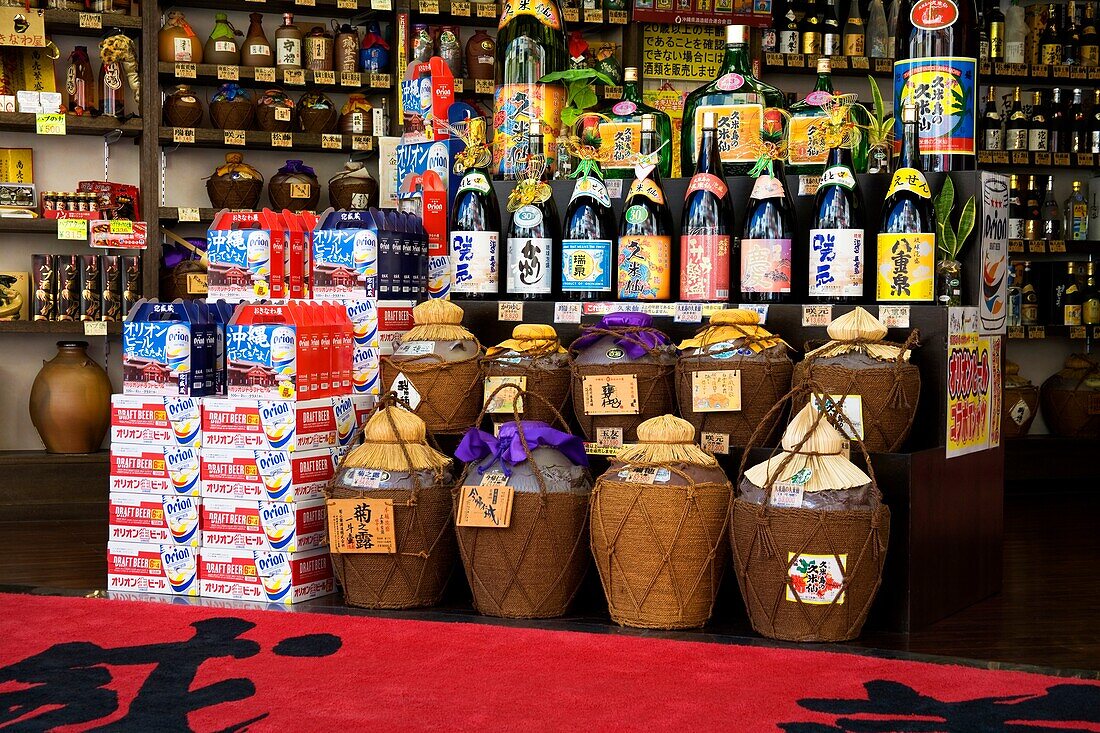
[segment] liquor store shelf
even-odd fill
[[[413,7],[421,16],[438,17],[456,25],[492,27],[497,26],[501,13],[501,4],[496,2],[472,2],[461,0],[419,0],[413,3]],[[566,8],[562,10],[563,19],[573,28],[580,26],[596,26],[605,24],[618,25],[627,25],[630,20],[628,12],[624,10],[614,10]]]
[[[248,150],[288,150],[338,153],[347,152],[370,153],[376,149],[376,139],[369,135],[355,135],[304,133],[272,133],[257,131],[228,131],[210,128],[167,128],[160,129],[159,140],[161,145],[170,148],[202,147],[229,150],[236,148]],[[225,135],[244,132],[245,145],[227,143]]]
[[[272,14],[289,12],[312,17],[349,17],[370,12],[374,10],[391,10],[393,5],[373,0],[309,0],[308,3],[301,0],[184,0],[173,4],[181,7],[204,8],[229,12],[240,12],[244,13],[261,12]]]
[[[167,207],[163,206],[159,208],[159,218],[161,222],[194,223],[208,223],[212,222],[215,215],[220,209],[200,207],[189,209],[186,207]],[[188,212],[197,212],[198,216],[198,222],[193,220],[193,214],[190,222],[186,219]]]
[[[893,78],[893,60],[886,58],[878,58],[838,56],[831,56],[831,70],[834,75],[864,76],[871,75],[880,78]],[[820,55],[766,53],[762,66],[762,73],[793,73],[804,72],[816,75],[816,65]]]
[[[454,83],[454,90],[456,95],[484,97],[493,97],[496,88],[494,80],[478,80],[466,78],[455,78]],[[621,98],[623,93],[623,87],[600,85],[595,90],[598,97],[602,99],[617,100]]]
[[[1053,488],[1063,486],[1063,481],[1078,482],[1084,477],[1097,475],[1095,459],[1098,441],[1063,437],[1052,435],[1031,435],[1005,440],[1005,476],[1007,481],[1022,484],[1027,483],[1029,488],[1040,482],[1045,486]]]
[[[1038,85],[1061,86],[1071,85],[1075,82],[1100,81],[1100,67],[1092,67],[1037,64],[1008,64],[1001,62],[982,62],[979,73],[983,84],[990,85],[1022,85],[1033,86]]]
[[[1060,168],[1087,169],[1096,167],[1100,161],[1100,156],[1092,153],[1039,153],[1023,151],[996,151],[980,150],[977,154],[977,162],[980,167],[991,169],[1009,168],[1013,170],[1022,169],[1037,169]]]
[[[1007,326],[1007,337],[1012,340],[1037,340],[1056,339],[1087,340],[1100,339],[1100,325],[1070,326],[1056,324],[1050,325],[1028,326]]]
[[[53,34],[97,37],[103,34],[104,29],[119,28],[129,32],[140,32],[142,28],[142,17],[112,13],[99,13],[62,10],[45,10],[44,19],[47,29]]]
[[[0,333],[55,334],[67,334],[85,336],[87,322],[61,321],[0,321]],[[106,322],[108,336],[121,334],[121,322]]]
[[[1092,240],[1073,241],[1053,240],[1034,240],[1010,239],[1008,246],[1009,255],[1021,254],[1034,255],[1058,255],[1057,259],[1068,259],[1074,256],[1089,256],[1100,254],[1100,241]],[[1021,257],[1015,259],[1025,259]]]
[[[125,137],[134,137],[142,133],[142,120],[132,119],[120,123],[115,117],[66,115],[66,134],[93,135],[105,135],[119,130]],[[0,132],[36,133],[37,128],[36,115],[32,113],[0,112]]]
[[[246,87],[268,87],[273,83],[283,85],[289,92],[297,88],[319,89],[329,91],[381,93],[388,92],[394,83],[390,74],[353,72],[338,74],[334,72],[316,72],[309,70],[298,70],[266,69],[274,76],[267,80],[256,80],[257,68],[244,66],[159,62],[158,71],[162,77],[193,85],[217,86],[227,81],[235,81]]]

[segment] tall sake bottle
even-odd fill
[[[704,112],[695,172],[688,185],[681,221],[680,260],[680,299],[686,301],[729,302],[731,273],[731,251],[735,242],[734,211],[727,184],[722,175],[717,138],[716,120],[713,112]]]
[[[496,80],[493,152],[493,172],[500,178],[515,179],[527,160],[528,129],[532,120],[539,119],[543,122],[543,153],[548,161],[556,160],[556,137],[561,127],[561,111],[564,100],[564,91],[561,85],[539,83],[539,79],[550,73],[564,71],[569,67],[565,30],[560,6],[557,0],[504,0],[496,44]]]
[[[672,290],[673,274],[680,269],[674,258],[673,231],[671,213],[661,184],[658,166],[656,120],[654,115],[644,115],[642,119],[641,155],[644,161],[636,167],[636,177],[629,188],[620,222],[617,254],[618,286],[618,299],[625,300],[666,301],[674,298]]]
[[[467,150],[470,165],[465,170],[455,197],[449,229],[450,235],[450,257],[454,268],[451,292],[456,299],[496,299],[499,293],[501,261],[500,243],[501,223],[499,204],[488,175],[491,154],[486,145],[486,127],[484,118],[471,118],[468,123],[469,135]]]
[[[599,163],[595,160],[586,158],[579,162],[577,176],[570,202],[565,212],[562,239],[561,289],[564,299],[577,301],[613,300],[614,243],[617,237],[617,229],[610,198]]]
[[[524,186],[543,191],[513,212],[507,232],[507,294],[520,300],[550,300],[553,293],[560,291],[560,283],[556,283],[557,273],[560,269],[560,249],[556,245],[560,238],[560,224],[558,212],[547,179],[545,160],[538,152],[533,152],[526,163],[530,170],[526,171],[516,187]],[[532,151],[542,150],[543,127],[541,120],[533,119],[529,128],[529,146]]]
[[[906,103],[911,103],[921,110],[922,126],[919,143],[924,171],[941,172],[975,169],[976,143],[978,51],[978,15],[974,0],[900,0],[896,40],[896,60],[894,66],[895,152],[900,151],[902,136],[901,107]]]
[[[718,129],[718,141],[725,176],[749,174],[757,160],[758,146],[764,126],[764,108],[786,108],[785,97],[779,89],[758,79],[752,72],[752,58],[749,45],[749,27],[742,25],[727,26],[725,56],[717,78],[693,91],[685,102],[681,140],[681,167],[683,171],[694,170],[698,139],[701,135],[702,114],[709,111],[716,114]]]
[[[879,302],[934,302],[935,219],[930,189],[921,167],[921,155],[917,109],[910,102],[902,107],[902,143],[901,152],[883,205],[880,229],[877,239],[877,276],[876,297]]]
[[[866,269],[865,218],[863,199],[853,168],[851,150],[847,145],[841,144],[830,148],[827,162],[816,193],[814,208],[814,217],[809,234],[809,261],[807,297],[811,301],[835,303],[856,302],[864,296],[864,274]]]
[[[749,200],[740,247],[740,300],[744,303],[782,303],[792,301],[793,241],[797,228],[794,207],[785,187],[782,161],[775,160],[771,171],[766,169],[756,178]]]

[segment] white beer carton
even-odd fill
[[[186,447],[197,447],[201,445],[201,398],[187,397],[140,396],[114,394],[111,401],[111,444],[151,444]]]
[[[199,596],[198,563],[199,550],[185,545],[172,544],[109,542],[107,555],[108,579],[107,591],[116,592],[159,593],[186,596]]]
[[[286,450],[225,450],[203,449],[201,461],[202,496],[217,499],[289,502],[297,502],[321,498],[325,487],[332,478],[341,455],[338,448],[323,449],[291,452]]]
[[[206,498],[202,506],[203,548],[226,548],[288,552],[327,547],[326,504],[324,498],[297,503],[229,500]]]
[[[109,541],[186,545],[192,547],[198,547],[201,539],[200,527],[201,499],[185,495],[154,495],[111,492],[109,499]]]
[[[293,553],[203,548],[199,570],[200,586],[204,597],[291,604],[334,593],[335,587],[332,568],[327,548]]]

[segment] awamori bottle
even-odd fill
[[[687,301],[728,302],[730,294],[732,249],[735,241],[734,212],[727,183],[723,178],[719,156],[715,114],[711,112],[704,112],[695,172],[689,183],[683,207],[680,244],[680,300]]]
[[[642,123],[641,155],[654,157],[649,163],[639,166],[639,174],[632,183],[626,198],[620,223],[617,255],[617,287],[619,300],[669,301],[675,297],[672,291],[673,274],[679,270],[678,263],[674,260],[673,229],[671,214],[661,183],[654,154],[658,146],[655,117],[651,115],[644,115]]]
[[[836,303],[855,302],[864,296],[864,275],[867,264],[864,203],[853,169],[851,151],[847,146],[839,145],[830,149],[827,164],[817,189],[814,206],[814,217],[809,234],[809,263],[807,296],[810,301]]]
[[[501,261],[500,242],[501,219],[498,201],[488,175],[488,167],[491,162],[489,152],[485,145],[485,118],[471,118],[468,124],[470,140],[467,147],[485,149],[484,158],[465,170],[455,197],[450,224],[450,254],[453,265],[452,295],[457,299],[496,299],[499,293]]]
[[[507,232],[507,295],[522,300],[550,300],[552,294],[561,290],[557,281],[560,265],[560,250],[556,245],[560,238],[560,224],[558,211],[546,180],[548,176],[545,164],[541,155],[534,153],[525,165],[536,166],[542,173],[536,181],[533,177],[516,184],[543,187],[548,195],[543,201],[536,198],[513,212]],[[529,149],[535,151],[542,150],[542,122],[537,118],[532,120],[529,129]]]
[[[610,196],[605,185],[599,164],[596,160],[585,159],[580,161],[573,193],[564,218],[562,246],[561,288],[563,297],[568,300],[580,301],[613,300],[614,243],[617,238],[617,229]]]
[[[827,135],[829,115],[825,108],[833,98],[833,88],[830,59],[825,55],[817,60],[817,81],[812,91],[803,99],[791,105],[790,110],[788,156],[787,172],[794,174],[821,174],[829,154]]]
[[[672,173],[672,127],[670,115],[644,103],[637,67],[625,67],[623,92],[621,100],[607,103],[601,111],[608,119],[599,123],[602,149],[610,154],[602,169],[607,178],[633,179],[634,175],[633,156],[639,151],[641,131],[641,119],[644,114],[654,114],[659,141],[669,141],[659,152],[661,177],[670,177]],[[587,124],[596,124],[596,119],[592,118]]]
[[[749,200],[740,248],[740,300],[744,303],[783,303],[792,300],[793,249],[792,244],[797,228],[794,208],[786,190],[781,160],[772,162],[775,176],[765,169],[756,179]]]

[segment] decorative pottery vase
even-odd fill
[[[112,387],[106,371],[87,354],[88,341],[61,341],[57,343],[58,353],[53,359],[46,361],[33,382],[29,403],[30,417],[45,446],[48,453],[90,453],[99,449],[109,426]]]

